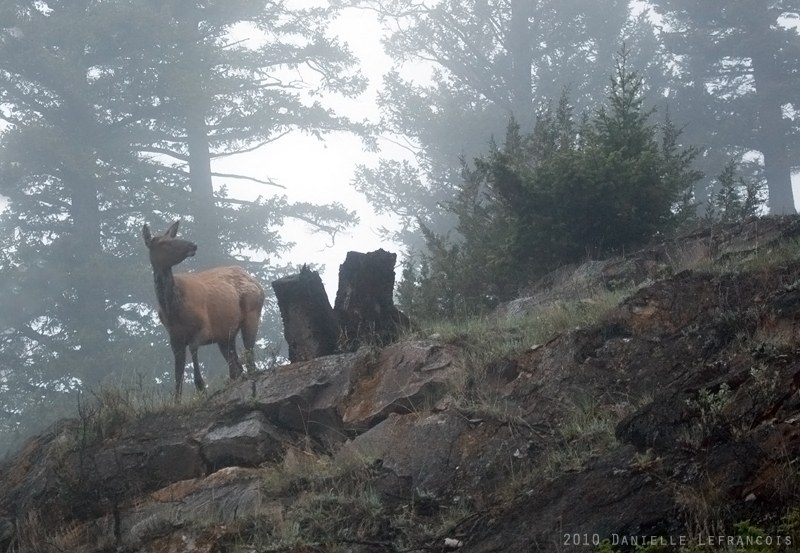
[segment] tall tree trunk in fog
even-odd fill
[[[509,24],[508,41],[511,60],[511,110],[523,133],[531,132],[534,118],[532,83],[533,76],[532,67],[532,39],[530,21],[533,6],[531,0],[511,0],[511,16]]]
[[[83,372],[82,379],[84,383],[94,387],[100,383],[104,375],[99,353],[107,347],[109,323],[105,307],[107,285],[95,270],[102,265],[104,255],[101,239],[101,233],[97,186],[93,175],[80,175],[68,172],[64,176],[64,183],[67,189],[71,191],[71,212],[73,235],[67,243],[74,248],[73,267],[70,276],[75,294],[71,309],[75,323],[74,327],[78,332],[82,362],[76,364],[79,373]]]
[[[69,136],[69,142],[51,153],[58,161],[56,168],[68,198],[70,226],[69,234],[64,234],[54,248],[63,260],[66,274],[61,276],[68,288],[62,292],[62,317],[75,334],[77,350],[65,351],[61,354],[72,358],[75,365],[75,376],[79,377],[85,386],[97,388],[108,371],[104,369],[102,352],[108,348],[110,323],[106,308],[109,283],[105,281],[109,273],[97,271],[104,265],[104,250],[102,240],[102,216],[100,212],[99,185],[95,171],[95,163],[104,132],[96,123],[91,103],[92,95],[81,75],[69,76],[69,85],[63,94],[63,105],[55,111],[54,120],[60,123],[57,136]]]
[[[219,265],[224,261],[225,257],[220,239],[220,226],[218,211],[215,203],[211,167],[211,158],[209,146],[209,141],[204,118],[201,113],[190,113],[186,120],[186,131],[189,156],[189,182],[191,189],[191,205],[195,224],[193,232],[193,240],[199,247],[198,264],[202,267],[210,267]]]
[[[185,36],[190,37],[185,46],[184,58],[179,62],[185,64],[183,88],[180,92],[182,105],[185,112],[185,124],[186,142],[189,158],[189,184],[191,191],[191,211],[194,218],[193,240],[197,243],[199,250],[198,265],[205,268],[221,265],[225,256],[220,240],[221,224],[215,202],[211,165],[210,139],[206,122],[206,115],[210,111],[212,99],[205,93],[206,85],[203,81],[203,59],[200,50],[203,40],[200,30],[200,16],[197,5],[193,5],[177,16],[186,18],[179,23],[185,28]]]
[[[757,138],[760,150],[764,158],[764,173],[768,185],[770,214],[787,214],[796,212],[791,182],[792,169],[788,154],[787,139],[789,132],[788,122],[784,120],[782,107],[785,102],[782,98],[783,78],[776,58],[780,50],[770,27],[778,21],[770,21],[770,14],[765,6],[757,11],[758,16],[747,21],[750,42],[753,46],[752,58],[753,72],[757,96],[758,123]]]

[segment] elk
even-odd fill
[[[261,285],[240,266],[218,267],[196,273],[173,274],[172,267],[195,255],[198,247],[190,241],[176,238],[180,221],[175,221],[163,235],[153,237],[146,223],[142,231],[152,267],[158,306],[158,316],[167,331],[175,362],[175,399],[180,400],[186,360],[186,347],[190,350],[193,366],[195,387],[201,392],[205,387],[198,361],[198,347],[216,343],[227,362],[231,379],[236,379],[242,374],[243,368],[237,355],[235,342],[237,334],[241,329],[245,360],[248,371],[255,371],[253,350],[265,297]]]

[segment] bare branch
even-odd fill
[[[153,146],[139,146],[135,149],[140,152],[145,152],[158,154],[162,154],[188,163],[190,159],[188,155],[182,154],[165,148],[161,148]]]
[[[238,179],[247,180],[261,184],[273,186],[283,189],[286,189],[286,187],[277,183],[270,179],[265,181],[248,176],[242,175],[222,173],[212,172],[212,176],[227,178],[231,178]]]
[[[281,138],[287,135],[291,131],[287,130],[271,138],[260,141],[254,146],[247,148],[240,149],[228,152],[218,153],[211,155],[212,159],[217,159],[234,155],[251,152],[257,150],[263,146]]]
[[[335,242],[335,237],[340,229],[327,225],[322,224],[308,217],[297,214],[290,214],[289,217],[303,221],[315,227],[317,232],[324,232],[330,235],[332,239],[332,246]],[[243,205],[259,207],[263,205],[257,202],[230,198],[225,198],[218,201],[239,205]]]

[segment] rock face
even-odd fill
[[[421,341],[390,345],[380,351],[372,370],[363,371],[358,377],[358,385],[344,402],[343,421],[355,427],[365,429],[375,422],[384,419],[390,413],[419,411],[446,394],[448,382],[458,371],[463,369],[463,362],[455,348],[432,341]]]
[[[219,424],[204,435],[200,442],[202,455],[212,471],[232,466],[257,466],[267,461],[276,462],[282,458],[285,445],[288,441],[287,436],[282,434],[266,417],[261,411],[254,411],[236,422]]]
[[[713,258],[723,259],[757,252],[759,248],[768,248],[773,244],[800,236],[800,221],[794,217],[772,217],[768,218],[753,218],[743,223],[733,223],[702,228],[671,241],[630,253],[622,257],[589,261],[579,265],[566,265],[546,275],[533,285],[522,297],[500,305],[495,311],[496,315],[502,318],[522,317],[538,308],[559,301],[589,298],[598,290],[612,290],[670,276],[675,267],[683,266],[689,268],[701,261]]]
[[[796,524],[781,525],[781,518],[800,504],[800,482],[794,464],[800,456],[800,344],[796,330],[800,301],[800,261],[788,257],[773,268],[742,271],[683,271],[639,289],[596,325],[557,334],[538,346],[476,368],[467,348],[431,340],[404,342],[297,362],[238,380],[194,408],[168,408],[115,424],[86,417],[64,421],[31,440],[0,466],[0,553],[46,551],[96,552],[351,551],[359,553],[406,550],[481,552],[595,550],[592,538],[624,538],[630,551],[633,537],[697,538],[700,531],[735,536],[735,524],[748,519],[774,538],[798,540]],[[721,256],[748,255],[748,240],[731,237]],[[784,231],[794,237],[796,219],[780,220]],[[748,223],[743,235],[762,241]],[[760,227],[779,228],[769,220]]]

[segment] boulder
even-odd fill
[[[200,444],[184,436],[165,435],[162,439],[131,442],[115,440],[106,444],[93,456],[82,459],[80,475],[73,475],[90,483],[94,489],[103,488],[107,493],[120,494],[131,491],[132,487],[140,491],[152,490],[174,481],[202,476],[206,471],[206,465],[200,451]]]
[[[463,367],[463,362],[454,347],[433,341],[414,341],[394,344],[382,349],[374,363],[362,366],[366,369],[357,376],[352,393],[343,402],[343,420],[346,425],[355,428],[366,428],[383,419],[391,412],[411,412],[432,404],[446,394],[449,383],[455,373]]]
[[[244,380],[236,381],[213,397],[211,401],[214,405],[229,405],[256,409],[262,412],[274,423],[284,428],[301,432],[317,438],[331,447],[346,440],[348,433],[342,422],[339,405],[351,391],[352,374],[366,362],[367,349],[358,352],[321,357],[310,361],[285,365]]]
[[[377,463],[400,479],[408,482],[407,491],[429,492],[436,496],[459,493],[467,495],[474,501],[484,501],[506,476],[500,466],[509,465],[523,466],[528,463],[536,435],[531,428],[522,426],[512,427],[495,419],[470,418],[455,410],[450,410],[426,415],[412,414],[392,414],[385,420],[346,444],[340,455],[354,455]]]
[[[178,529],[184,528],[191,537],[191,527],[198,522],[213,521],[217,524],[232,524],[258,511],[262,504],[261,482],[263,477],[258,471],[230,466],[205,478],[180,481],[152,493],[143,501],[123,509],[120,514],[120,530],[133,544],[139,544],[166,534],[177,533]]]
[[[202,454],[212,471],[231,466],[256,466],[268,461],[273,462],[279,461],[290,438],[281,432],[270,423],[262,412],[258,411],[249,412],[243,417],[217,425],[202,437],[201,444]]]
[[[322,357],[306,362],[287,365],[233,383],[212,398],[212,404],[245,407],[259,410],[275,424],[310,435],[333,447],[355,433],[376,424],[393,412],[407,413],[436,402],[446,394],[450,379],[464,363],[453,347],[433,341],[395,343],[379,351],[365,347],[355,352]]]
[[[382,460],[382,466],[402,478],[406,477],[410,478],[412,487],[423,490],[442,490],[454,476],[459,460],[458,456],[453,454],[453,446],[459,436],[469,428],[468,422],[462,417],[449,413],[440,413],[425,417],[419,417],[413,414],[401,415],[392,414],[384,421],[353,440],[347,447],[363,456]]]

